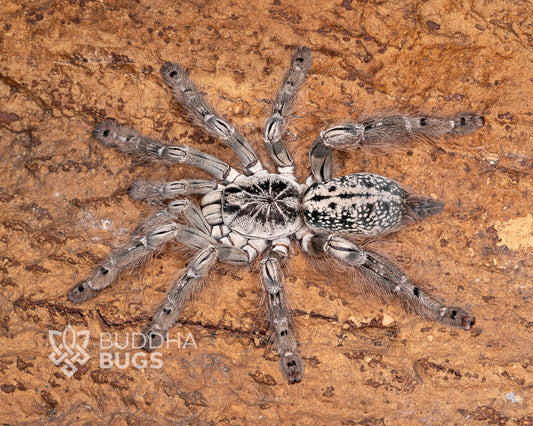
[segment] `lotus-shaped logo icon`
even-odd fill
[[[65,364],[61,369],[69,379],[78,369],[75,365],[75,363],[82,365],[86,363],[91,356],[86,351],[89,342],[90,334],[89,329],[76,332],[70,324],[62,332],[54,330],[49,330],[49,341],[54,351],[49,355],[49,359],[57,366],[63,363]]]

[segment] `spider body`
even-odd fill
[[[68,294],[70,301],[78,303],[94,296],[109,285],[123,272],[142,264],[144,260],[174,241],[196,250],[184,274],[179,277],[155,312],[150,324],[144,333],[146,351],[160,346],[165,335],[176,323],[182,308],[216,262],[247,266],[259,260],[272,341],[280,357],[280,369],[290,384],[302,380],[304,364],[299,355],[295,329],[284,288],[282,267],[295,243],[309,256],[329,257],[358,271],[365,282],[379,292],[396,298],[408,308],[428,318],[450,326],[469,330],[474,323],[473,315],[461,307],[449,306],[426,292],[402,273],[400,269],[384,257],[348,239],[344,235],[375,236],[400,229],[403,225],[442,212],[442,202],[409,192],[388,178],[368,173],[358,173],[340,177],[331,177],[332,149],[343,148],[401,146],[406,140],[465,135],[484,125],[479,113],[463,113],[448,117],[413,115],[376,116],[357,123],[347,123],[333,126],[321,132],[311,146],[309,154],[311,174],[305,183],[298,183],[294,173],[294,163],[282,139],[300,88],[309,70],[311,57],[309,49],[302,47],[297,50],[273,105],[272,113],[265,126],[264,141],[267,151],[276,167],[276,174],[266,170],[248,142],[232,125],[217,115],[203,99],[195,85],[179,65],[167,62],[161,69],[163,79],[173,90],[175,97],[193,122],[234,150],[243,165],[239,171],[216,157],[188,146],[168,145],[146,137],[133,129],[108,121],[97,124],[93,133],[96,139],[105,146],[155,162],[187,164],[207,171],[215,180],[185,179],[172,182],[152,182],[141,179],[134,182],[128,192],[133,199],[166,206],[146,221],[133,234],[129,243],[113,251],[89,278],[75,285]],[[201,196],[200,206],[192,197]]]

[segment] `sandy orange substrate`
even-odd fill
[[[39,422],[133,424],[171,423],[272,424],[532,424],[532,307],[532,85],[533,33],[530,7],[525,2],[383,1],[187,1],[2,1],[0,14],[0,421],[9,424],[35,424]],[[287,136],[301,179],[308,175],[307,151],[317,133],[329,124],[385,110],[448,112],[480,110],[488,123],[483,130],[458,140],[416,145],[387,155],[357,151],[337,155],[337,173],[368,171],[389,176],[410,189],[445,201],[444,213],[388,237],[375,248],[396,258],[411,278],[427,285],[449,302],[468,306],[478,319],[470,333],[444,327],[367,296],[343,274],[332,270],[317,272],[300,250],[295,250],[286,278],[305,366],[303,383],[289,387],[280,373],[276,356],[266,345],[257,271],[215,268],[204,291],[185,310],[172,336],[183,340],[161,350],[162,368],[109,368],[99,368],[100,333],[115,333],[120,342],[146,326],[153,310],[186,262],[185,254],[169,249],[141,271],[126,275],[97,298],[77,306],[67,301],[66,292],[115,246],[120,245],[150,209],[127,198],[127,185],[140,176],[155,180],[207,176],[188,167],[146,166],[99,145],[90,134],[95,123],[107,117],[134,126],[147,135],[194,146],[236,164],[231,150],[192,127],[181,116],[158,72],[163,61],[174,60],[185,66],[213,105],[249,138],[262,154],[261,131],[273,96],[295,48],[303,44],[312,48],[314,61]],[[69,379],[50,359],[49,330],[63,330],[68,324],[91,333],[87,350],[91,358]],[[137,352],[130,347],[116,351],[122,361]],[[188,335],[196,345],[183,345]]]

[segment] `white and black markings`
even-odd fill
[[[379,175],[364,173],[357,173],[328,180],[311,185],[304,194],[302,207],[305,223],[312,229],[318,232],[350,232],[367,236],[379,235],[399,227],[404,221],[408,209],[407,204],[408,192],[392,180]]]
[[[236,183],[229,185],[224,189],[222,197],[222,214],[224,223],[232,229],[248,237],[262,238],[272,240],[292,234],[301,227],[300,208],[300,186],[292,179],[279,175],[270,174],[261,176],[242,179]]]
[[[170,145],[146,137],[132,128],[109,121],[96,124],[93,135],[104,146],[157,163],[185,164],[202,169],[212,175],[213,180],[185,179],[172,182],[155,182],[139,179],[131,185],[129,192],[131,199],[165,206],[136,229],[126,245],[115,250],[95,269],[90,277],[73,286],[68,295],[71,302],[78,303],[93,297],[110,285],[125,271],[138,267],[174,240],[196,252],[186,271],[176,282],[161,305],[157,308],[145,333],[146,342],[157,340],[177,322],[182,308],[202,284],[215,262],[246,266],[261,258],[261,272],[272,342],[279,356],[280,369],[290,384],[302,381],[305,363],[298,354],[297,334],[284,286],[282,267],[291,250],[291,243],[296,242],[307,255],[333,258],[356,270],[364,283],[382,294],[395,297],[406,307],[428,318],[449,326],[470,330],[475,318],[464,308],[446,305],[409,280],[398,267],[381,255],[368,250],[343,237],[347,233],[359,236],[376,236],[400,229],[403,225],[442,212],[442,202],[411,193],[389,178],[367,173],[360,173],[331,178],[332,149],[353,149],[364,147],[404,146],[406,141],[468,134],[484,125],[483,117],[478,113],[466,112],[452,116],[410,115],[373,116],[354,123],[338,124],[322,131],[312,144],[309,154],[311,172],[306,185],[297,183],[293,161],[285,145],[285,130],[293,111],[299,88],[303,83],[311,65],[310,50],[302,46],[296,51],[276,97],[263,136],[266,149],[277,169],[276,175],[265,170],[249,142],[229,123],[214,112],[183,69],[178,64],[166,63],[161,70],[162,78],[171,87],[178,102],[194,123],[229,146],[240,160],[243,171],[232,167],[216,157],[188,146]],[[202,196],[200,206],[194,201],[191,197]]]

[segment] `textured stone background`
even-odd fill
[[[357,424],[533,424],[532,273],[532,73],[533,25],[531,4],[525,1],[490,2],[472,1],[243,1],[41,1],[3,0],[0,6],[0,421],[14,425],[38,422],[136,424],[156,422],[243,424],[247,422]],[[95,299],[77,306],[66,301],[67,290],[80,280],[150,212],[149,207],[130,201],[125,191],[134,178],[169,179],[202,174],[190,168],[143,165],[99,145],[90,135],[95,122],[111,117],[152,136],[186,143],[234,162],[233,154],[223,144],[206,137],[182,119],[158,73],[163,61],[174,60],[185,66],[216,108],[258,146],[269,105],[297,45],[305,44],[313,50],[314,60],[288,138],[302,177],[307,176],[307,151],[317,132],[327,125],[384,109],[443,111],[479,110],[488,123],[483,130],[461,139],[414,147],[386,155],[358,152],[339,155],[339,174],[365,170],[387,175],[416,191],[444,200],[445,213],[387,238],[378,249],[394,255],[413,279],[427,283],[448,302],[468,304],[478,321],[471,332],[449,329],[353,291],[345,276],[335,271],[317,272],[297,249],[286,281],[294,308],[306,370],[303,383],[289,387],[278,369],[277,357],[265,345],[266,324],[258,308],[260,295],[256,271],[216,269],[198,300],[188,306],[173,333],[193,334],[197,347],[163,349],[163,369],[98,368],[99,332],[117,332],[120,339],[142,329],[186,259],[169,249],[144,270],[127,275]],[[62,330],[68,324],[91,331],[90,360],[69,380],[49,359],[48,330]],[[118,351],[123,360],[131,348]]]

